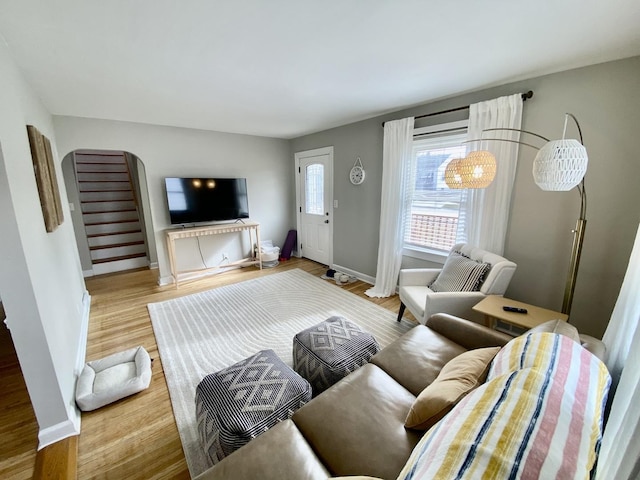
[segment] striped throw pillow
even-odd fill
[[[473,260],[463,255],[459,252],[453,251],[447,258],[442,270],[433,283],[428,286],[432,291],[437,292],[470,291],[478,291],[491,267],[489,263],[484,263]]]

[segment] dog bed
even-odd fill
[[[151,378],[151,360],[147,352],[143,347],[139,346],[125,351],[116,353],[98,360],[88,362],[78,378],[76,388],[76,402],[82,411],[91,411],[148,388]]]

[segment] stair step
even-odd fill
[[[110,213],[105,212],[83,213],[83,220],[86,225],[92,225],[108,223],[120,223],[125,222],[138,221],[138,214],[136,210],[122,211],[118,211]]]
[[[144,237],[140,231],[136,232],[127,232],[119,234],[96,235],[87,239],[90,248],[101,248],[126,244],[132,242],[144,242]]]
[[[129,246],[119,246],[105,247],[96,249],[92,249],[90,253],[92,261],[125,256],[128,255],[134,255],[141,254],[146,255],[146,249],[143,242]]]
[[[96,183],[99,182],[129,182],[129,176],[127,172],[77,172],[77,179],[79,183],[83,183],[92,182]]]
[[[104,249],[124,247],[139,245],[144,245],[144,241],[142,240],[138,240],[140,241],[135,241],[119,243],[110,244],[106,245],[101,245],[91,246],[88,248],[92,251],[95,251]]]
[[[102,223],[94,225],[85,225],[85,229],[88,236],[105,234],[110,233],[120,234],[124,232],[137,231],[141,230],[140,222],[136,220],[137,221],[124,222]]]
[[[103,200],[85,200],[80,202],[84,205],[93,204],[97,204],[113,202],[119,202],[132,201],[132,199],[118,200],[105,199]]]
[[[134,254],[126,255],[121,255],[121,256],[102,259],[94,260],[91,262],[94,264],[100,264],[110,262],[123,260],[137,258],[146,257],[146,253],[138,253]]]
[[[75,160],[76,165],[93,164],[126,164],[125,158],[122,154],[114,155],[90,154],[83,154],[75,153]]]
[[[140,229],[132,229],[134,230],[122,231],[117,231],[101,233],[87,234],[87,238],[91,239],[96,238],[115,235],[124,235],[131,234],[142,233]]]
[[[89,211],[83,211],[83,214],[89,215],[100,214],[114,213],[131,212],[136,212],[138,211],[134,208],[124,208],[120,209],[103,210]]]
[[[112,201],[120,201],[133,200],[133,193],[130,189],[125,191],[91,192],[80,192],[80,201],[83,203],[87,202]]]
[[[99,191],[105,192],[114,191],[124,191],[131,190],[131,186],[129,181],[110,181],[96,182],[92,181],[90,182],[79,182],[78,184],[80,192]]]
[[[88,202],[81,202],[82,213],[103,213],[119,211],[125,211],[136,210],[135,203],[131,200],[126,200],[124,201],[110,201]]]
[[[125,163],[82,163],[76,162],[76,173],[117,173],[121,172],[128,173],[127,167]]]

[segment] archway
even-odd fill
[[[145,166],[141,159],[129,152],[121,151],[81,149],[68,153],[61,162],[82,269],[85,277],[106,273],[143,267],[157,267],[157,254],[147,187]]]

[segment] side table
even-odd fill
[[[568,315],[562,313],[521,302],[497,295],[489,295],[473,307],[472,310],[484,314],[486,325],[491,328],[495,328],[497,320],[523,329],[530,329],[550,320],[557,319],[567,321]],[[509,306],[527,309],[527,314],[504,311],[502,306]]]

